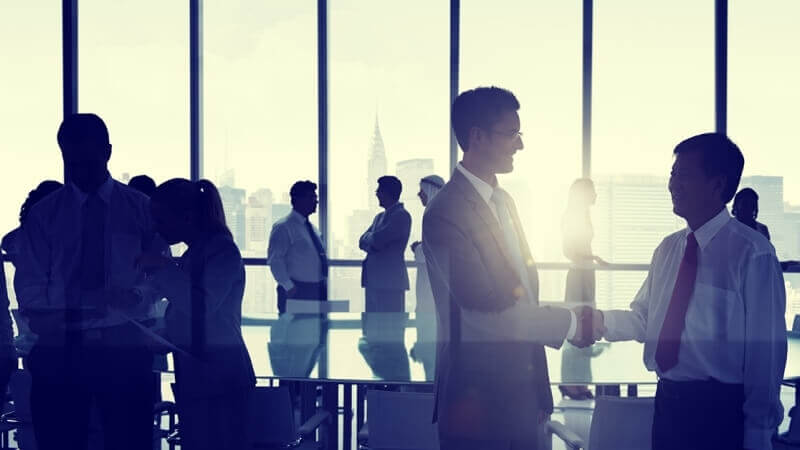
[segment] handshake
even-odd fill
[[[569,342],[574,345],[581,348],[587,347],[593,344],[601,338],[602,338],[606,331],[604,323],[604,317],[602,312],[589,306],[582,305],[573,308],[577,321],[575,334]]]

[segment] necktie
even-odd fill
[[[306,219],[304,223],[307,231],[313,243],[318,255],[320,259],[321,274],[323,279],[327,277],[328,265],[325,250],[319,237],[314,230],[310,222]]]
[[[694,233],[689,233],[683,258],[680,264],[676,281],[664,321],[660,333],[655,356],[656,362],[663,373],[677,365],[680,346],[680,338],[685,326],[685,321],[691,295],[693,291],[697,272],[697,252],[698,246]]]
[[[496,208],[498,220],[502,233],[504,236],[506,247],[513,260],[509,262],[516,268],[523,288],[527,294],[528,300],[536,302],[535,297],[528,275],[528,271],[523,259],[520,247],[520,242],[510,216],[504,197],[504,192],[496,188],[490,199]],[[522,297],[522,293],[520,290],[519,294],[518,298]]]
[[[97,194],[92,194],[85,200],[82,210],[82,223],[80,275],[80,284],[82,293],[103,288],[105,284],[105,217],[106,205]],[[104,305],[82,305],[100,307]],[[88,296],[88,298],[95,298],[98,296]]]

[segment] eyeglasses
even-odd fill
[[[516,138],[520,138],[520,140],[523,136],[523,133],[520,131],[508,131],[488,130],[492,133],[498,134],[505,137],[513,139]]]

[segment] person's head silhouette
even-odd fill
[[[306,218],[317,210],[318,198],[316,191],[317,185],[311,181],[305,180],[307,181],[298,181],[293,184],[290,191],[291,202],[293,209]]]
[[[675,159],[671,172],[668,186],[672,199],[674,213],[686,220],[692,230],[695,230],[719,213],[734,196],[740,180],[744,164],[744,158],[738,146],[722,133],[705,133],[688,138],[680,143],[674,149]]]
[[[204,236],[219,233],[226,233],[230,235],[225,219],[222,202],[218,191],[214,184],[207,180],[192,181],[180,178],[176,178],[167,181],[158,186],[151,197],[151,212],[158,232],[170,246],[180,242],[185,242],[190,246]]]
[[[464,153],[463,164],[471,172],[481,178],[487,178],[494,183],[494,176],[499,173],[508,173],[513,171],[513,157],[516,152],[523,149],[522,134],[520,130],[520,119],[517,112],[520,105],[514,94],[507,90],[493,86],[491,87],[481,87],[463,92],[455,100],[452,107],[452,125],[457,140]]]
[[[569,190],[568,204],[567,209],[570,210],[585,209],[595,204],[596,199],[597,197],[593,181],[588,178],[579,178],[574,181]]]
[[[29,193],[28,196],[20,208],[19,218],[20,224],[23,224],[31,208],[42,199],[62,186],[60,182],[52,180],[45,180]]]
[[[378,178],[378,187],[376,191],[376,195],[379,201],[379,205],[384,208],[389,208],[397,203],[398,203],[402,190],[402,183],[397,177],[388,175]]]
[[[737,193],[734,199],[732,210],[733,215],[740,221],[753,227],[754,227],[758,214],[758,202],[759,196],[752,188],[744,188]]]
[[[72,183],[82,191],[88,193],[94,192],[108,177],[107,165],[111,154],[111,147],[108,131],[102,119],[94,114],[83,113],[68,115],[60,125],[57,136],[62,155],[66,182]]]
[[[420,190],[417,195],[420,199],[423,206],[426,207],[444,185],[444,181],[439,175],[429,175],[420,179]]]
[[[129,186],[141,192],[149,197],[151,197],[156,188],[156,184],[152,178],[146,175],[139,175],[131,178],[128,183]]]

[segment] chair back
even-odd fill
[[[432,413],[434,406],[434,398],[432,393],[400,392],[392,392],[376,390],[368,390],[367,398],[368,447],[372,450],[439,450],[438,429],[432,421]]]
[[[654,408],[654,398],[598,396],[595,401],[595,408],[593,413],[589,439],[589,450],[651,450],[651,439]]]
[[[285,448],[298,440],[299,436],[295,422],[290,393],[287,387],[267,387],[257,386],[251,395],[248,431],[250,440],[255,448]]]

